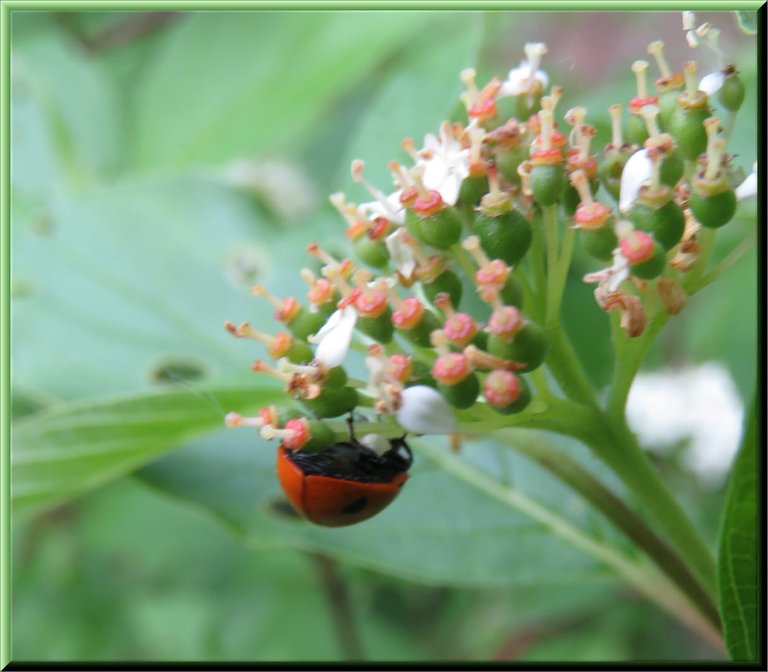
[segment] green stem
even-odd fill
[[[683,288],[689,295],[692,294],[691,288],[696,286],[700,281],[705,271],[714,248],[716,230],[702,227],[698,235],[699,245],[699,257],[695,264],[686,275],[682,283]]]
[[[693,295],[714,281],[723,273],[737,262],[755,244],[756,238],[755,232],[748,236],[734,249],[706,274],[699,278],[696,282],[688,283],[687,288],[689,295]]]
[[[514,449],[538,463],[581,495],[601,512],[620,530],[652,559],[662,572],[682,590],[697,607],[713,627],[720,628],[719,612],[716,605],[676,552],[665,542],[633,511],[618,497],[575,460],[553,446],[538,434],[521,430],[505,430],[496,435]]]
[[[544,243],[542,230],[543,222],[533,220],[532,225],[532,236],[531,249],[529,255],[533,273],[533,284],[536,289],[539,300],[543,312],[545,302],[546,280]]]
[[[542,214],[544,223],[546,246],[547,272],[547,279],[545,324],[547,328],[559,321],[559,301],[556,305],[556,299],[561,290],[559,286],[559,280],[557,271],[558,255],[557,205],[542,207]]]
[[[663,306],[659,306],[641,335],[630,339],[618,325],[619,315],[611,315],[615,355],[613,376],[606,411],[609,418],[618,418],[623,417],[627,399],[632,383],[648,350],[659,332],[669,318]]]
[[[465,276],[470,280],[474,278],[476,273],[476,268],[468,252],[462,248],[460,243],[456,243],[449,250],[450,254],[462,270]]]
[[[629,428],[624,418],[609,420],[605,416],[596,419],[593,425],[577,437],[593,449],[600,458],[632,489],[642,506],[646,508],[666,535],[667,540],[673,545],[697,575],[710,595],[716,595],[716,568],[712,553],[686,514],[664,484],[649,458],[639,445],[635,436]]]
[[[565,394],[572,400],[597,408],[598,404],[593,390],[581,366],[569,340],[565,337],[560,324],[556,323],[547,328],[547,339],[548,347],[546,361],[550,370]]]
[[[608,566],[641,594],[678,618],[700,633],[715,641],[720,639],[719,633],[690,603],[687,597],[680,592],[678,588],[652,567],[628,557],[611,546],[592,537],[550,509],[516,489],[502,484],[494,478],[464,462],[454,455],[438,447],[422,443],[416,446],[418,451],[426,455],[444,470],[500,502],[517,510],[545,526],[553,533],[571,545]]]

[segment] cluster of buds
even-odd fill
[[[609,107],[613,134],[601,153],[592,147],[597,133],[584,106],[556,112],[564,91],[539,68],[547,47],[537,42],[525,46],[526,59],[502,81],[495,78],[480,88],[473,69],[463,70],[465,117],[444,122],[436,135],[427,135],[420,149],[411,138],[401,144],[408,161],[389,161],[395,189],[387,194],[365,179],[363,161],[352,162],[352,177],[373,199],[357,204],[339,192],[329,198],[341,216],[353,255],[339,260],[313,242],[306,250],[320,263],[319,273],[303,268],[300,275],[308,285],[306,300],[273,297],[259,284],[252,291],[272,303],[285,330],[273,336],[259,333],[247,324],[225,326],[234,336],[263,342],[275,365],[257,359],[252,370],[279,379],[292,402],[291,410],[264,409],[258,417],[226,416],[229,426],[256,426],[264,438],[278,438],[289,450],[323,450],[335,441],[323,421],[363,407],[392,420],[393,428],[420,434],[450,434],[457,431],[459,414],[479,407],[505,415],[524,411],[533,394],[526,375],[546,362],[547,330],[530,317],[544,313],[525,304],[543,296],[534,265],[553,273],[542,250],[531,244],[541,233],[544,210],[554,211],[560,237],[571,227],[589,255],[612,264],[583,278],[598,285],[595,294],[600,309],[621,311],[621,325],[630,338],[642,334],[647,322],[645,306],[651,286],[673,315],[686,303],[678,276],[696,264],[701,227],[718,228],[732,219],[738,201],[722,125],[710,105],[710,96],[697,81],[695,62],[689,60],[678,74],[669,69],[660,41],[648,46],[661,71],[654,93],[646,88],[647,61],[631,64],[638,86],[624,120],[620,102]],[[732,114],[740,107],[735,67],[721,69],[722,106]],[[349,350],[365,351],[368,380],[351,380],[343,369]],[[506,97],[515,98],[514,114],[503,112]],[[571,128],[567,133],[558,130],[558,119]]]

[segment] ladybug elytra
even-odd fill
[[[280,483],[291,504],[300,515],[311,522],[321,526],[336,527],[354,524],[376,515],[393,501],[407,479],[412,460],[412,452],[403,438],[389,440],[389,449],[380,456],[351,435],[350,440],[338,442],[321,452],[291,451],[282,446],[278,449],[277,470]]]

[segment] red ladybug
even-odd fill
[[[390,448],[380,456],[357,440],[352,433],[349,441],[338,442],[322,452],[291,451],[282,446],[278,449],[277,468],[280,483],[291,504],[300,515],[317,525],[335,527],[355,524],[376,515],[394,500],[408,477],[407,472],[412,462],[411,450],[402,438],[389,440]]]

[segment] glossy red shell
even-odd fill
[[[285,493],[295,510],[306,519],[318,525],[332,527],[351,525],[367,519],[377,514],[394,500],[408,476],[405,471],[398,473],[387,483],[363,482],[319,475],[307,475],[290,458],[282,445],[278,450],[277,463],[277,470],[280,483]]]

